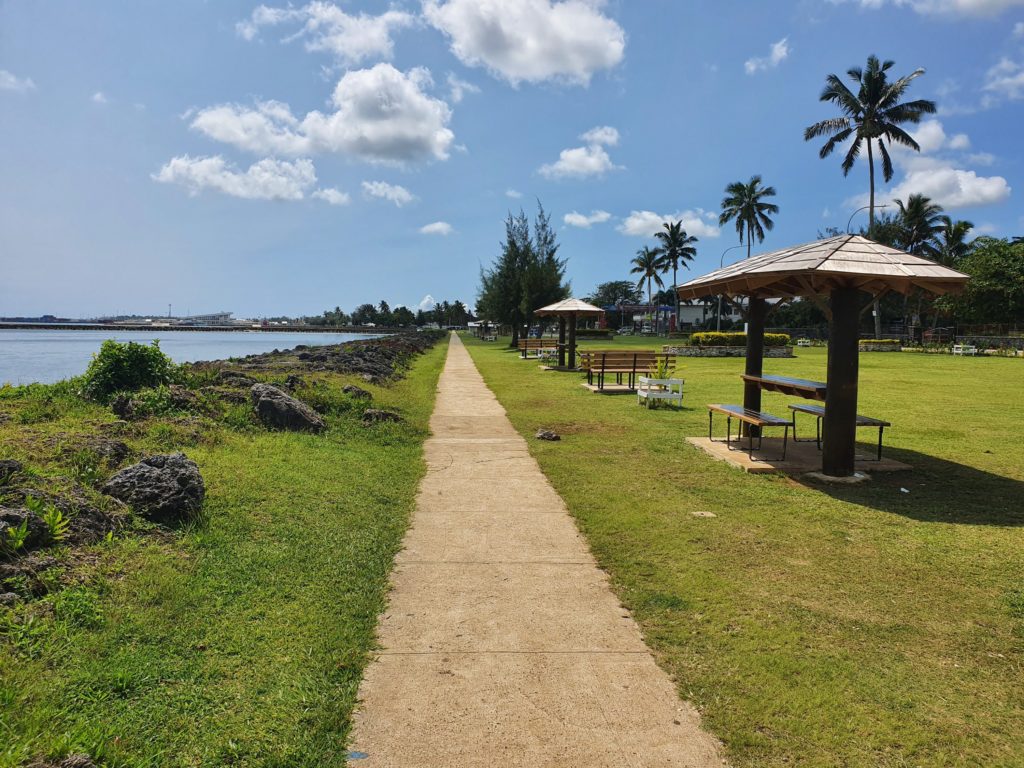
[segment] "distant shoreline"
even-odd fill
[[[212,332],[258,332],[279,333],[283,332],[304,333],[347,333],[370,334],[393,334],[407,329],[376,327],[346,326],[272,326],[264,327],[203,325],[183,326],[148,324],[78,323],[60,323],[0,322],[0,330],[75,330],[94,331],[98,330],[111,331]]]

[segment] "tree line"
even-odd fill
[[[461,300],[437,302],[431,310],[418,309],[415,313],[405,306],[390,307],[387,301],[382,300],[376,305],[367,303],[357,306],[350,314],[345,312],[339,307],[324,312],[320,315],[304,318],[308,325],[339,327],[346,326],[419,327],[436,324],[442,327],[451,326],[463,326],[473,319],[473,315]]]

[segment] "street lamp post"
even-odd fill
[[[850,234],[850,228],[853,219],[859,211],[867,210],[872,207],[869,205],[863,206],[855,210],[851,215],[848,221],[846,232],[848,234]],[[880,209],[887,208],[890,206],[888,204],[874,205],[875,210]],[[871,234],[869,231],[869,235]]]
[[[716,318],[716,331],[721,331],[722,294],[719,294],[718,298]],[[724,257],[729,251],[744,247],[744,244],[741,244],[727,248],[722,254],[720,260],[720,269],[724,268]]]

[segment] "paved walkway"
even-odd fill
[[[700,728],[698,712],[680,700],[670,679],[654,662],[632,618],[619,605],[560,498],[547,481],[457,337],[452,337],[431,423],[433,435],[424,446],[429,470],[421,485],[414,519],[396,563],[389,608],[379,624],[380,653],[367,669],[351,739],[352,765],[362,768],[503,768],[514,766],[573,768],[722,765],[718,743]]]

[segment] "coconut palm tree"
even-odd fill
[[[938,261],[946,266],[954,267],[970,252],[971,243],[967,241],[968,234],[974,227],[972,222],[964,220],[953,220],[948,216],[941,216],[942,228],[938,236],[939,245],[936,257]]]
[[[688,269],[688,263],[696,257],[696,249],[693,245],[698,242],[697,236],[689,236],[683,228],[681,220],[676,222],[663,222],[663,230],[655,233],[655,237],[660,243],[661,260],[662,268],[666,271],[671,267],[673,279],[672,287],[674,292],[677,286],[677,271],[680,264]],[[679,298],[676,294],[675,301],[677,328],[679,320]]]
[[[909,253],[932,258],[938,254],[940,245],[939,238],[944,226],[943,208],[922,194],[911,194],[905,203],[898,199],[894,201],[898,209],[901,246]]]
[[[761,175],[753,175],[748,183],[734,182],[725,188],[726,195],[721,204],[722,209],[719,219],[719,225],[723,226],[733,220],[742,245],[746,236],[748,259],[751,254],[752,241],[756,237],[759,243],[764,241],[765,230],[771,230],[775,224],[768,214],[778,214],[778,206],[764,200],[777,194],[774,187],[762,185]]]
[[[886,143],[894,142],[920,152],[918,143],[900,125],[919,123],[923,115],[936,113],[936,104],[928,99],[899,103],[911,83],[925,71],[921,68],[892,82],[888,81],[887,73],[894,65],[893,61],[881,62],[874,54],[868,58],[866,68],[854,67],[846,72],[858,89],[855,95],[836,74],[829,74],[819,100],[837,105],[844,116],[822,120],[804,130],[806,142],[824,135],[829,137],[818,153],[822,160],[852,137],[842,164],[844,176],[848,175],[861,151],[866,147],[869,167],[869,222],[874,227],[875,187],[874,152],[876,148],[881,158],[884,181],[891,181],[894,172],[892,162]]]
[[[893,165],[886,144],[886,140],[920,151],[919,144],[899,125],[919,123],[923,115],[935,113],[936,107],[933,101],[917,100],[903,103],[899,101],[912,81],[925,72],[921,68],[890,83],[886,74],[894,65],[894,61],[881,62],[872,54],[868,59],[866,68],[854,67],[846,71],[849,78],[856,84],[858,91],[855,95],[836,74],[829,74],[819,100],[837,105],[844,116],[821,121],[805,129],[804,138],[808,141],[823,136],[829,137],[818,153],[822,160],[852,137],[842,164],[844,176],[852,169],[863,147],[867,149],[869,173],[869,236],[874,230],[875,188],[874,150],[876,145],[882,161],[883,177],[887,183],[893,176]],[[875,330],[876,338],[881,336],[881,314],[877,297],[874,303]]]
[[[660,253],[658,249],[653,249],[646,246],[638,250],[635,258],[631,261],[632,267],[629,273],[642,275],[637,283],[638,289],[642,289],[646,281],[647,287],[648,305],[649,309],[652,302],[652,282],[663,288],[664,284],[659,274],[661,270]]]

